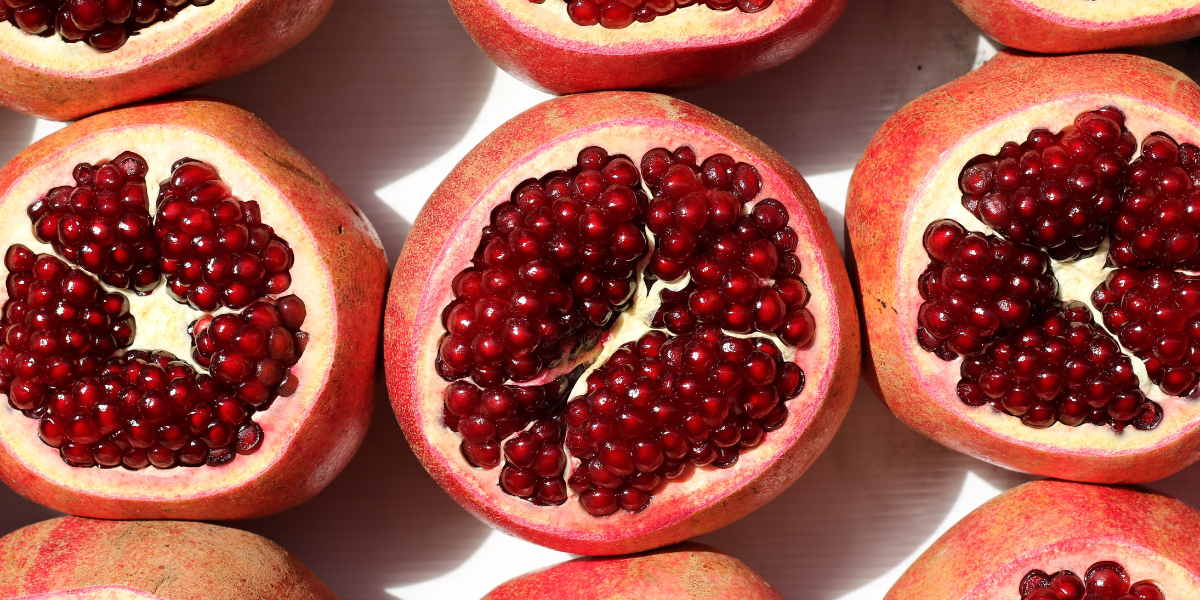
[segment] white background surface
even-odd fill
[[[319,30],[296,48],[261,68],[199,91],[240,103],[258,114],[337,181],[375,224],[393,263],[423,201],[463,154],[501,122],[547,97],[500,73],[468,38],[443,0],[340,0]],[[829,448],[795,486],[749,517],[700,539],[742,559],[791,599],[878,599],[911,561],[944,530],[991,496],[1030,478],[967,458],[921,437],[896,420],[862,385],[845,422]],[[845,190],[854,164],[875,130],[905,102],[962,74],[990,55],[992,46],[948,0],[854,0],[832,31],[798,59],[768,72],[723,85],[679,95],[747,128],[783,154],[810,181],[840,239]],[[363,447],[341,476],[312,501],[275,516],[231,524],[264,535],[290,549],[345,600],[475,599],[508,578],[570,557],[498,534],[466,513],[435,485],[409,451],[378,383],[375,419]],[[57,126],[0,109],[0,163]],[[55,515],[0,486],[0,534]],[[1153,485],[1200,508],[1200,465]],[[1186,42],[1148,52],[1197,77],[1200,73],[1200,45]]]

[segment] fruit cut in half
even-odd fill
[[[1004,492],[969,514],[933,543],[900,578],[883,600],[981,600],[997,598],[1032,600],[1166,600],[1194,598],[1200,583],[1200,512],[1175,499],[1139,488],[1113,487],[1045,480],[1028,483]]]
[[[247,71],[285,52],[316,29],[332,5],[332,0],[39,0],[0,0],[0,28],[0,105],[30,115],[55,120],[73,120],[106,109],[185,90]]]
[[[430,198],[417,218],[398,263],[385,318],[385,365],[393,408],[418,458],[439,484],[470,512],[506,532],[564,551],[593,555],[633,552],[671,544],[725,525],[760,507],[796,480],[827,444],[847,411],[859,370],[857,329],[847,279],[826,220],[806,183],[782,158],[746,132],[692,105],[659,95],[620,91],[567,97],[540,104],[500,127],[468,154]]]
[[[852,178],[847,204],[847,230],[857,270],[873,372],[867,377],[900,420],[944,445],[1001,466],[1047,476],[1104,483],[1153,481],[1178,471],[1200,457],[1200,281],[1194,275],[1200,219],[1200,154],[1200,87],[1172,68],[1148,59],[1118,54],[1038,58],[1003,52],[980,69],[916,99],[889,120],[871,142]]]
[[[171,521],[107,521],[66,516],[31,525],[0,538],[0,597],[31,600],[182,600],[196,598],[310,600],[336,600],[337,596],[294,556],[270,540],[237,529],[202,523]]]
[[[706,2],[686,0],[451,0],[450,4],[472,38],[499,67],[532,86],[556,94],[618,89],[683,89],[729,80],[782,64],[809,47],[829,30],[846,7],[846,0],[710,0]]]
[[[715,597],[734,598],[742,600],[782,600],[783,596],[741,561],[709,546],[690,542],[628,556],[579,558],[523,575],[508,581],[491,591],[481,600],[518,600],[530,598],[549,600],[605,600],[613,598],[640,598],[650,600],[686,599]]]
[[[0,354],[0,390],[8,399],[0,409],[0,478],[25,497],[65,513],[104,518],[236,519],[270,514],[308,500],[332,480],[356,451],[368,426],[387,268],[379,240],[364,216],[320,170],[251,113],[219,101],[186,99],[111,111],[73,124],[27,148],[0,171],[0,246],[4,253]]]
[[[1127,47],[1160,45],[1183,40],[1200,35],[1200,6],[1191,0],[1167,0],[1159,2],[1117,1],[1102,2],[1067,0],[954,0],[955,4],[983,31],[1001,43],[1016,49],[1042,53],[1076,53]]]

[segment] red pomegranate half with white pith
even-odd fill
[[[846,7],[845,0],[574,0],[451,0],[451,5],[469,34],[499,67],[534,87],[558,94],[617,89],[681,89],[725,81],[773,67],[794,58],[827,32]]]
[[[428,201],[410,233],[397,267],[385,320],[385,361],[393,407],[413,449],[436,480],[469,511],[505,531],[557,549],[584,554],[626,553],[666,545],[721,527],[767,502],[795,480],[824,448],[846,412],[857,379],[857,329],[844,272],[828,224],[802,178],[779,156],[742,130],[689,104],[658,95],[617,92],[567,97],[543,103],[502,126],[469,154]]]
[[[846,224],[857,268],[874,376],[868,377],[892,410],[910,426],[947,446],[1009,468],[1061,478],[1108,483],[1149,481],[1165,477],[1200,458],[1200,359],[1200,280],[1195,273],[1200,207],[1198,187],[1200,87],[1162,63],[1127,55],[1040,57],[1003,53],[983,67],[914,101],[886,123],[871,142],[851,181]]]
[[[1018,600],[1169,600],[1194,598],[1200,586],[1200,512],[1175,499],[1138,488],[1109,487],[1048,480],[1028,483],[1005,492],[969,514],[938,539],[899,579],[883,600],[987,600],[998,598]]]
[[[73,124],[24,150],[0,172],[0,245],[4,250],[3,314],[0,318],[0,390],[8,399],[0,411],[0,477],[20,494],[56,510],[93,517],[227,519],[266,515],[305,501],[332,480],[360,445],[368,420],[386,265],[377,237],[367,220],[321,172],[253,115],[220,101],[181,100],[107,112]]]
[[[1168,0],[1160,2],[1101,2],[1046,0],[954,0],[956,5],[978,26],[989,35],[1007,46],[1026,51],[1046,53],[1071,53],[1140,46],[1153,46],[1184,40],[1200,34],[1200,7],[1190,0]]]
[[[56,120],[72,120],[106,109],[191,88],[244,72],[274,58],[307,37],[320,23],[332,5],[332,0],[65,0],[0,0],[0,24],[0,100],[0,105],[29,115]]]

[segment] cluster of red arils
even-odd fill
[[[189,5],[206,6],[214,0],[0,0],[0,20],[5,20],[27,34],[47,37],[57,33],[62,40],[71,43],[82,41],[92,48],[104,52],[115,50],[125,44],[130,36],[153,24],[170,20]]]

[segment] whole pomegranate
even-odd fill
[[[639,93],[600,93],[547,101],[501,126],[463,160],[421,210],[396,268],[385,320],[385,362],[393,408],[415,452],[440,485],[471,512],[501,529],[560,550],[586,554],[622,554],[674,543],[727,524],[766,502],[792,483],[824,448],[846,412],[857,378],[857,327],[844,271],[827,222],[803,179],[778,155],[740,129],[695,107],[666,97]]]
[[[301,41],[318,26],[333,4],[327,0],[0,0],[0,24],[0,106],[42,118],[57,120],[73,120],[106,109],[185,90],[240,73],[265,63]]]
[[[386,263],[374,230],[331,181],[263,123],[245,111],[215,100],[180,100],[105,113],[73,124],[26,149],[0,171],[0,246],[4,253],[0,353],[0,392],[8,398],[0,418],[0,478],[24,496],[62,512],[106,518],[243,518],[275,512],[309,499],[337,474],[360,444],[368,422]]]
[[[906,423],[939,442],[997,465],[1048,476],[1105,483],[1151,481],[1171,474],[1200,458],[1200,405],[1195,400],[1200,380],[1200,281],[1193,274],[1198,264],[1200,149],[1196,145],[1200,87],[1163,63],[1126,55],[1035,57],[1005,52],[980,69],[918,99],[892,117],[871,142],[852,179],[847,206],[847,230],[858,272],[873,372],[869,377],[891,409]]]
[[[1119,488],[1055,481],[1036,481],[1011,489],[978,508],[940,537],[900,578],[883,600],[980,600],[998,598],[1029,600],[1168,600],[1192,598],[1200,587],[1200,546],[1196,541],[1200,526],[1200,513],[1176,499],[1138,488]]]

